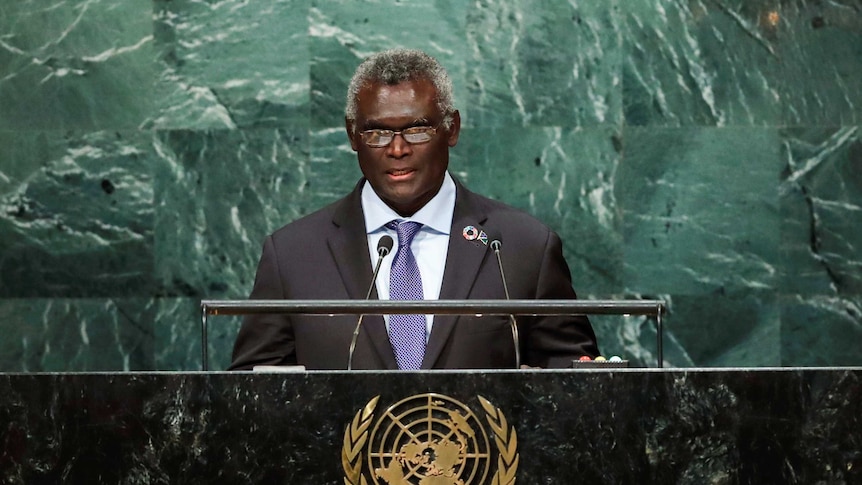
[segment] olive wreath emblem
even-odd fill
[[[492,485],[511,485],[515,483],[516,474],[519,461],[519,455],[517,452],[517,435],[514,427],[509,429],[504,415],[500,409],[496,407],[482,396],[478,396],[480,402],[486,413],[486,419],[494,434],[494,438],[498,451],[498,462],[497,471],[492,480]]]
[[[367,481],[361,472],[362,458],[362,451],[367,441],[368,435],[368,430],[373,418],[373,412],[379,400],[379,395],[371,399],[364,408],[357,412],[344,434],[342,452],[342,464],[345,474],[345,485],[367,485]]]
[[[369,428],[373,421],[375,409],[379,401],[380,395],[373,398],[361,409],[357,412],[345,431],[341,454],[345,485],[368,485],[368,481],[362,472],[363,450],[367,443]],[[516,478],[517,470],[519,463],[519,455],[517,451],[517,433],[514,427],[509,428],[505,415],[489,401],[481,396],[477,396],[486,414],[486,420],[494,435],[494,441],[498,451],[497,470],[492,479],[491,485],[514,485]]]

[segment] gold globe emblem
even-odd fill
[[[373,417],[379,396],[374,398],[357,414],[345,433],[342,461],[345,472],[345,483],[349,485],[368,485],[364,467],[371,483],[378,485],[438,485],[513,484],[518,463],[517,438],[514,428],[509,429],[502,412],[479,395],[479,400],[485,411],[485,419],[492,429],[494,437],[490,440],[480,418],[466,405],[445,395],[429,393],[412,396],[397,402],[384,411],[376,422]],[[491,480],[487,479],[495,464],[496,471]],[[497,453],[491,448],[492,441],[497,446]],[[363,450],[365,454],[365,468],[363,464]]]

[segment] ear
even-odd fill
[[[360,136],[355,130],[355,120],[350,120],[345,117],[345,126],[348,137],[353,151],[358,151],[360,141]]]
[[[452,115],[452,122],[448,131],[448,146],[452,147],[456,146],[459,138],[460,130],[460,114],[458,110],[455,110]]]

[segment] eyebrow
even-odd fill
[[[382,122],[377,120],[367,120],[361,131],[376,129],[379,129],[397,131],[403,129],[420,126],[431,126],[431,122],[426,118],[419,118],[407,124],[397,128],[389,126]]]

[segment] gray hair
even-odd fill
[[[358,66],[349,84],[345,112],[345,117],[352,122],[356,119],[358,98],[359,91],[366,85],[381,83],[387,85],[396,85],[403,82],[423,79],[431,82],[435,88],[437,95],[437,105],[440,111],[444,116],[443,125],[448,129],[451,125],[454,108],[452,83],[446,70],[436,59],[421,51],[417,50],[399,48],[379,52],[369,57]]]

